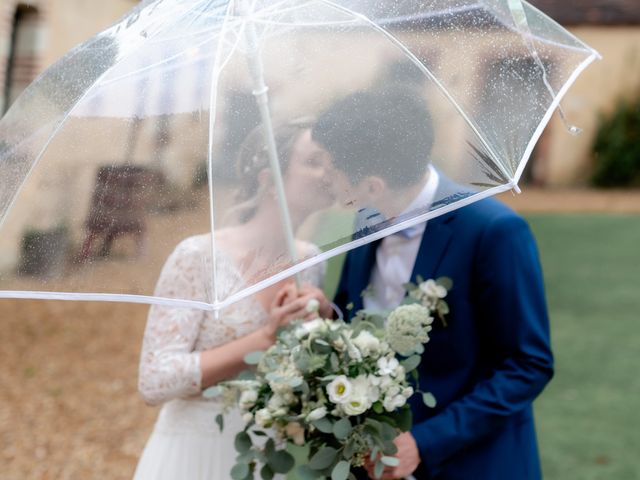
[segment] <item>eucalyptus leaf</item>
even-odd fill
[[[404,368],[406,372],[409,372],[417,368],[421,361],[421,357],[418,355],[412,355],[401,362],[401,364]]]
[[[344,446],[343,451],[343,456],[346,460],[350,460],[353,456],[355,452],[356,448],[356,444],[352,441],[350,441]]]
[[[250,437],[246,432],[242,431],[237,434],[235,438],[234,444],[236,451],[242,453],[246,452],[252,448],[252,441]]]
[[[388,441],[383,443],[383,453],[387,456],[391,456],[396,454],[398,450],[397,447],[393,441]]]
[[[264,480],[272,480],[274,476],[274,472],[269,465],[265,465],[261,468],[260,472],[261,478]]]
[[[302,385],[303,381],[303,378],[301,377],[294,377],[290,379],[289,379],[287,383],[293,388],[295,388]]]
[[[275,452],[268,457],[268,464],[272,470],[276,473],[286,474],[292,469],[295,463],[294,457],[290,453],[285,450],[280,450]]]
[[[381,426],[381,435],[384,441],[391,441],[397,437],[398,433],[397,429],[386,423],[382,423]]]
[[[441,286],[445,288],[447,291],[451,290],[453,286],[453,282],[451,278],[447,277],[440,277],[436,279],[436,283]]]
[[[243,370],[236,376],[237,380],[255,380],[256,378],[255,372],[254,372],[250,370]]]
[[[296,480],[317,480],[323,477],[318,474],[319,473],[311,469],[306,465],[301,465],[296,468],[293,478]]]
[[[342,418],[333,425],[333,433],[337,440],[343,440],[347,438],[351,434],[352,428],[351,421],[347,418]]]
[[[434,396],[430,392],[426,392],[422,394],[422,398],[425,405],[430,408],[435,408],[437,402]]]
[[[406,405],[400,409],[395,413],[396,423],[397,427],[402,431],[405,432],[411,429],[413,421],[412,417],[412,413],[410,407]]]
[[[222,414],[218,414],[215,419],[216,422],[219,427],[220,431],[222,432],[224,428],[224,418]]]
[[[335,371],[338,370],[339,366],[339,359],[336,353],[335,352],[330,355],[330,361],[331,369]]]
[[[243,480],[249,475],[250,471],[249,465],[246,463],[236,463],[232,468],[230,473],[233,480]]]
[[[380,460],[383,464],[387,466],[394,467],[398,466],[400,462],[398,458],[396,457],[383,456]]]
[[[374,475],[376,478],[380,478],[381,477],[384,470],[384,465],[381,461],[377,461],[374,468]]]
[[[208,388],[203,391],[202,395],[206,398],[208,398],[208,399],[217,397],[223,394],[225,390],[223,387],[219,386],[216,385]]]
[[[264,354],[264,352],[260,351],[255,351],[249,353],[245,355],[244,360],[245,363],[249,365],[255,365],[259,364],[259,363],[262,358]]]
[[[325,417],[311,423],[321,432],[324,433],[333,433],[333,422],[326,417]]]
[[[338,452],[339,451],[332,447],[322,447],[316,454],[312,456],[309,462],[309,467],[315,470],[322,470],[327,468],[334,463],[337,457]]]
[[[331,480],[345,480],[348,478],[350,471],[350,463],[344,460],[342,460],[336,464],[332,471],[331,476]]]

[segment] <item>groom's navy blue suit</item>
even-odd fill
[[[444,328],[436,319],[420,365],[420,383],[422,390],[432,392],[438,403],[435,409],[425,408],[418,395],[412,397],[413,427],[411,432],[417,443],[422,461],[414,475],[417,479],[460,480],[514,480],[537,479],[541,477],[531,403],[553,376],[553,364],[542,276],[535,242],[525,221],[497,200],[486,199],[428,221],[412,274],[412,282],[419,275],[426,279],[446,276],[454,281],[446,299],[451,311],[447,318],[448,326]],[[363,307],[361,293],[369,283],[378,241],[350,252],[346,258],[335,301],[344,312],[348,303],[353,303],[352,314]]]

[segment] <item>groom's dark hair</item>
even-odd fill
[[[423,179],[428,167],[430,154],[433,143],[433,130],[431,116],[424,102],[415,89],[394,87],[379,90],[356,92],[338,101],[329,107],[318,119],[312,130],[312,138],[330,152],[337,168],[345,172],[352,184],[356,184],[369,175],[381,176],[391,188],[417,183]]]

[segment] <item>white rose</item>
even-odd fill
[[[313,410],[307,415],[306,420],[308,422],[312,422],[320,419],[325,417],[327,413],[327,411],[326,407],[320,407]]]
[[[335,404],[340,404],[348,398],[352,391],[352,385],[345,375],[340,375],[327,385],[326,390],[330,400]]]
[[[257,400],[258,396],[257,392],[254,390],[245,390],[241,393],[239,401],[239,405],[241,409],[245,410],[249,409],[254,406]]]
[[[273,420],[272,416],[268,410],[263,408],[259,410],[255,413],[255,421],[258,426],[265,428],[270,427]]]
[[[352,341],[355,346],[359,349],[363,356],[368,356],[373,355],[379,352],[380,348],[380,343],[379,339],[372,334],[366,330],[362,330]]]
[[[401,394],[407,399],[413,395],[414,391],[412,387],[407,387],[405,388],[404,388]]]
[[[303,427],[297,422],[290,422],[285,428],[286,435],[293,440],[296,445],[304,445],[305,441],[305,431]]]

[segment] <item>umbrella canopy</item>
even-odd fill
[[[535,8],[518,0],[450,0],[377,2],[354,0],[215,1],[211,0],[156,0],[142,3],[118,23],[69,53],[37,79],[16,101],[0,123],[0,297],[55,298],[139,302],[218,309],[337,254],[493,194],[515,188],[532,149],[568,87],[598,54]],[[370,212],[339,184],[346,169],[353,184],[369,175],[385,174],[395,188],[411,187],[434,171],[445,180],[430,199],[384,217]],[[182,239],[205,234],[205,287],[200,297],[154,296],[154,286],[165,259]],[[243,281],[227,289],[216,283],[216,274],[230,258]],[[274,211],[259,236],[248,241],[243,227],[263,211]],[[389,158],[385,172],[368,171],[374,157]],[[416,108],[398,108],[408,97]],[[395,157],[410,156],[402,166]]]

